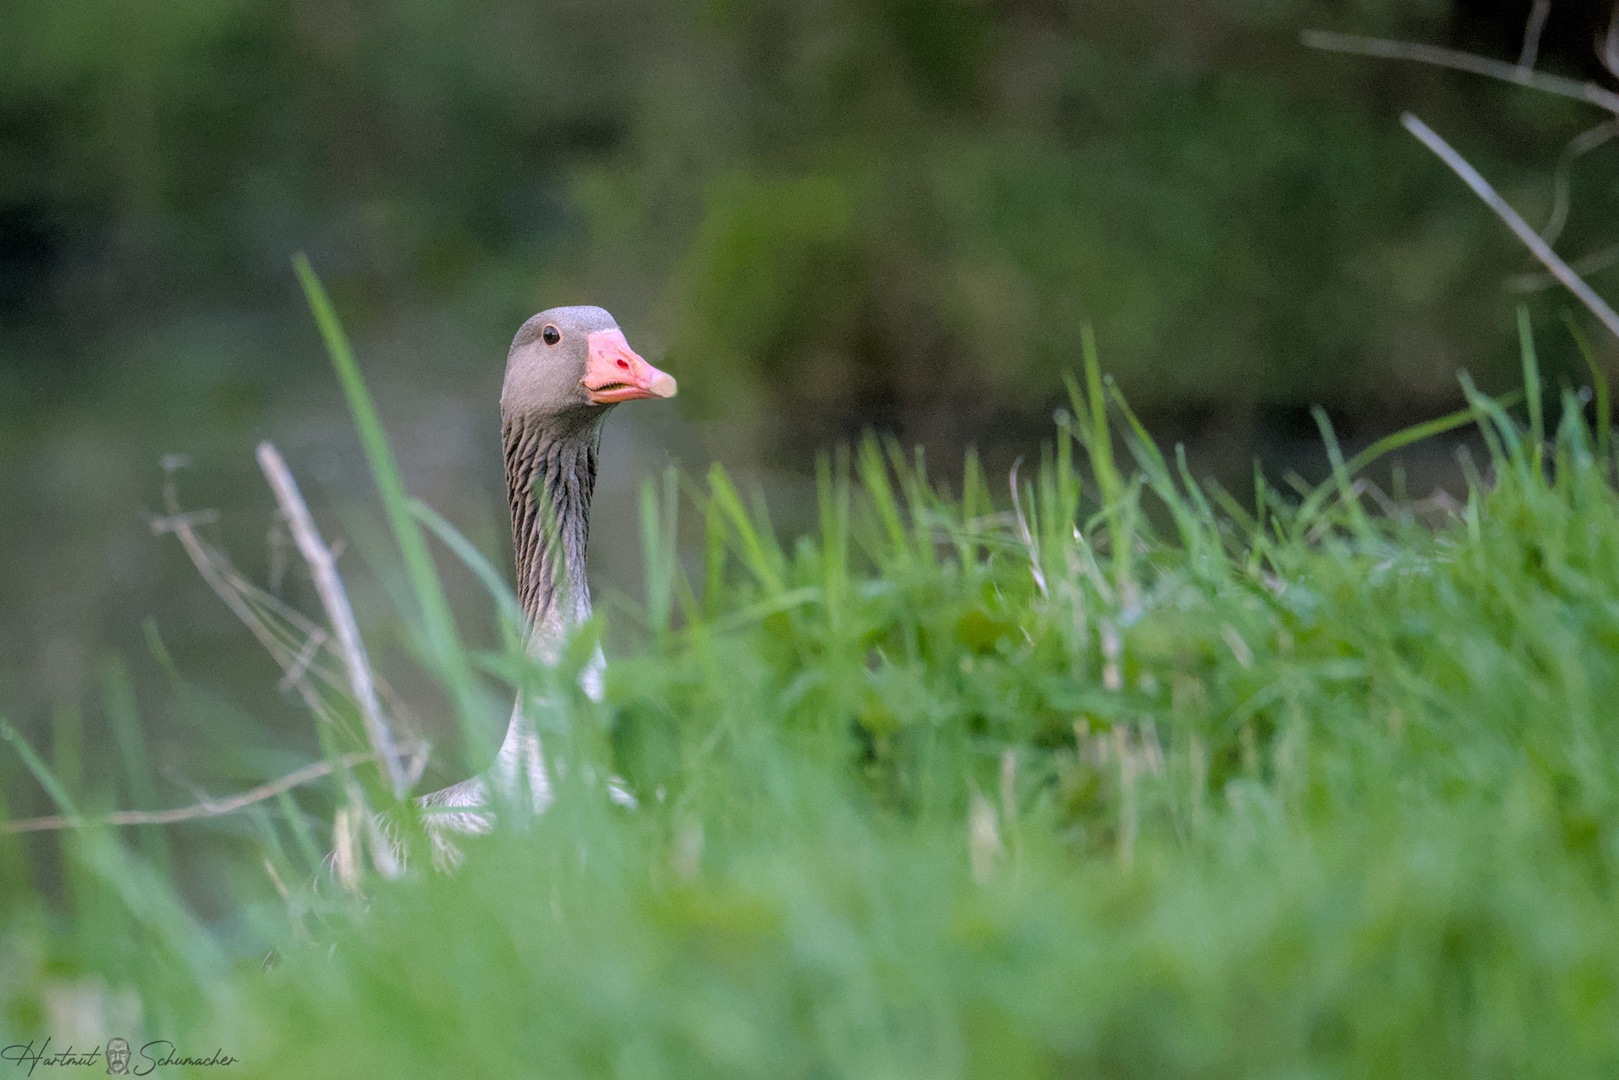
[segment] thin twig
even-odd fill
[[[317,718],[333,725],[339,720],[314,678],[337,694],[350,693],[346,678],[321,661],[327,653],[341,661],[343,656],[324,629],[297,610],[244,577],[231,564],[225,554],[204,541],[195,527],[217,520],[218,514],[212,510],[187,513],[180,511],[174,471],[188,463],[182,456],[170,455],[162,461],[165,470],[164,499],[167,516],[151,520],[154,533],[173,532],[203,578],[239,618],[283,670],[282,689],[296,689]],[[382,677],[373,673],[375,688],[395,720],[408,726],[408,708]]]
[[[179,508],[174,471],[185,463],[183,458],[171,456],[163,460],[166,476],[164,487],[165,507],[169,516],[153,519],[150,524],[154,534],[174,533],[201,576],[286,672],[291,673],[297,665],[296,655],[278,639],[275,633],[247,601],[228,562],[214,552],[196,533],[194,526],[216,520],[215,512],[182,513]],[[324,719],[331,720],[331,714],[316,688],[302,677],[293,680],[293,684],[312,711]]]
[[[1554,179],[1554,199],[1553,210],[1545,226],[1539,233],[1548,244],[1555,244],[1566,224],[1570,208],[1570,190],[1572,169],[1577,159],[1602,145],[1619,134],[1619,121],[1608,120],[1575,136],[1567,145],[1561,155]]]
[[[1599,58],[1610,73],[1619,77],[1619,3],[1615,3],[1605,35],[1599,40],[1597,49]]]
[[[346,769],[373,759],[375,755],[368,751],[355,751],[333,760],[318,761],[242,793],[217,800],[203,799],[191,806],[159,811],[117,811],[98,817],[56,815],[0,822],[0,833],[18,833],[106,825],[118,826],[171,824],[233,813],[330,774],[339,769]]]
[[[346,680],[313,658],[305,664],[298,659],[310,639],[321,639],[326,650],[341,660],[341,655],[324,630],[297,610],[257,586],[238,572],[225,555],[193,534],[181,535],[196,562],[199,557],[206,559],[214,572],[214,577],[240,601],[240,607],[232,603],[233,608],[277,661],[292,684],[296,685],[318,715],[329,721],[334,719],[317,690],[307,682],[306,674],[314,675],[333,690],[344,692]],[[381,680],[377,679],[379,692],[387,694]],[[197,568],[207,577],[207,570],[200,561]],[[154,521],[154,529],[166,523]]]
[[[200,521],[213,520],[201,514],[181,514],[172,510],[168,517],[152,519],[150,524],[153,534],[172,532],[179,540],[202,577],[286,671],[294,658],[248,605],[222,574],[210,551],[197,535],[193,526]],[[319,713],[323,706],[314,691],[300,680],[299,688],[308,704]]]
[[[322,540],[293,477],[279,453],[268,440],[257,447],[257,457],[287,521],[297,547],[311,570],[315,587],[333,627],[349,676],[351,686],[375,754],[381,760],[396,798],[404,799],[408,788],[407,776],[391,731],[381,709],[365,647],[344,588],[335,568],[335,559]]]
[[[1595,84],[1530,70],[1518,65],[1473,54],[1434,46],[1306,29],[1301,35],[1303,45],[1321,50],[1424,63],[1485,76],[1583,101],[1619,114],[1619,95]]]
[[[324,631],[317,630],[310,634],[304,647],[295,658],[293,667],[287,671],[278,685],[283,691],[302,678],[313,662],[320,648],[327,641]]]
[[[1540,41],[1551,7],[1551,0],[1535,0],[1526,23],[1523,43],[1518,65],[1522,69],[1526,71],[1533,69],[1537,60]]]
[[[1572,270],[1583,277],[1605,270],[1619,263],[1619,245],[1611,245],[1574,260],[1569,264]],[[1548,273],[1530,271],[1508,277],[1503,283],[1504,291],[1516,293],[1533,293],[1558,285],[1557,279]]]
[[[1612,333],[1619,337],[1619,315],[1579,277],[1466,160],[1414,115],[1406,112],[1402,117],[1402,124],[1450,167],[1507,225],[1552,274],[1594,313]]]

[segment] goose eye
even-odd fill
[[[546,325],[542,331],[542,337],[545,343],[549,346],[554,346],[560,341],[561,337],[560,331],[553,325]]]

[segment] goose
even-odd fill
[[[677,381],[636,354],[611,314],[597,306],[570,306],[547,309],[531,317],[519,328],[509,351],[500,401],[506,478],[512,522],[518,596],[529,624],[526,651],[538,662],[555,665],[568,630],[592,614],[585,559],[601,429],[612,407],[627,401],[674,397]],[[497,759],[486,773],[417,798],[418,806],[440,811],[423,817],[433,839],[435,863],[453,867],[460,859],[448,833],[481,834],[491,829],[491,795],[497,792],[507,803],[527,795],[538,814],[551,800],[551,783],[536,727],[519,692]],[[605,662],[599,649],[581,676],[583,691],[600,701]],[[634,804],[633,796],[616,780],[608,781],[609,796],[619,803]]]

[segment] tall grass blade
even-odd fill
[[[1082,401],[1078,394],[1077,385],[1070,381],[1069,390],[1077,412],[1089,417],[1086,446],[1091,458],[1092,471],[1102,496],[1103,511],[1109,527],[1110,546],[1113,558],[1114,584],[1122,598],[1132,593],[1133,572],[1132,567],[1134,538],[1126,528],[1126,484],[1115,463],[1107,414],[1107,398],[1100,366],[1098,349],[1093,328],[1088,324],[1081,327],[1081,341],[1086,384],[1086,392]]]
[[[500,614],[502,629],[508,644],[519,643],[527,624],[526,615],[506,579],[470,540],[434,509],[420,499],[413,498],[408,501],[410,512],[449,548],[474,575],[492,597]]]
[[[1598,458],[1605,463],[1605,467],[1612,468],[1610,457],[1612,420],[1610,384],[1596,357],[1595,353],[1583,330],[1568,309],[1563,309],[1562,316],[1591,373],[1596,411],[1596,450]]]
[[[423,624],[426,642],[470,744],[482,729],[482,710],[449,605],[424,537],[410,508],[410,501],[375,406],[361,374],[350,345],[326,293],[307,258],[301,253],[294,256],[293,265],[344,391],[364,451],[378,487],[391,528],[405,562]]]
[[[30,773],[51,798],[63,815],[75,817],[79,815],[78,807],[66,788],[58,779],[56,775],[37,754],[29,743],[15,729],[4,716],[0,714],[0,740],[10,743]]]
[[[1545,439],[1545,428],[1541,394],[1541,381],[1528,310],[1526,306],[1520,304],[1517,310],[1517,324],[1519,335],[1524,387],[1530,419],[1531,465],[1537,474],[1542,473],[1542,458]]]
[[[1076,401],[1076,408],[1087,403],[1090,421],[1088,449],[1092,459],[1092,468],[1102,494],[1103,505],[1116,506],[1123,496],[1124,482],[1114,463],[1110,430],[1106,416],[1106,400],[1094,330],[1088,324],[1081,329],[1082,349],[1087,391],[1087,401],[1083,403]]]
[[[84,792],[84,719],[80,707],[76,701],[63,698],[57,701],[52,710],[52,738],[51,751],[56,776],[64,789],[82,796]]]
[[[641,484],[639,509],[642,542],[648,628],[660,639],[668,634],[673,605],[678,548],[678,474],[671,465],[664,472],[661,497],[652,477],[645,478]]]
[[[1413,425],[1379,439],[1350,458],[1345,465],[1345,473],[1352,478],[1362,470],[1387,454],[1417,442],[1478,422],[1479,414],[1475,408],[1469,407],[1438,418]],[[1317,486],[1302,503],[1298,512],[1301,517],[1313,519],[1322,504],[1339,485],[1336,475]],[[1524,399],[1525,391],[1520,388],[1498,396],[1493,400],[1503,409],[1511,408]]]
[[[134,809],[159,809],[157,789],[145,752],[145,741],[128,669],[121,658],[115,658],[106,665],[103,683],[103,704],[122,758]],[[140,826],[139,835],[142,852],[165,877],[169,872],[169,852],[163,829],[155,825]]]
[[[20,906],[30,901],[36,887],[22,834],[0,830],[0,881],[7,886],[0,890],[0,918],[6,917],[13,906]],[[10,820],[12,815],[6,793],[8,785],[0,784],[0,826]]]
[[[817,490],[821,531],[822,578],[825,602],[829,620],[834,630],[840,627],[848,591],[851,494],[849,473],[851,468],[849,447],[841,443],[830,458],[824,453],[817,457]]]
[[[1527,461],[1524,454],[1522,439],[1518,426],[1501,406],[1493,399],[1477,390],[1467,371],[1457,373],[1465,395],[1480,414],[1479,429],[1499,467],[1511,466],[1523,472],[1527,483]],[[1490,424],[1484,423],[1482,417],[1489,417]]]
[[[910,543],[899,508],[898,500],[889,481],[888,468],[881,445],[876,435],[868,432],[861,442],[857,465],[860,481],[886,529],[889,544],[888,559],[900,565],[907,565],[911,560]]]
[[[305,872],[312,874],[318,872],[323,864],[324,857],[305,818],[304,812],[290,793],[283,791],[277,795],[278,806],[293,835],[306,862]]]
[[[703,496],[699,504],[704,515],[705,525],[705,575],[703,601],[703,613],[710,618],[719,611],[726,591],[725,571],[727,562],[727,543],[726,516],[716,499],[711,496]],[[720,468],[716,462],[715,469]]]
[[[1314,406],[1312,413],[1323,438],[1341,501],[1350,518],[1352,530],[1359,536],[1369,540],[1372,536],[1371,527],[1351,482],[1348,470],[1329,418],[1321,406]]]
[[[931,492],[928,490],[924,455],[921,447],[916,448],[914,459],[908,457],[899,441],[890,434],[885,434],[881,441],[891,463],[894,475],[911,519],[911,533],[908,544],[922,562],[931,565],[935,562],[932,538]]]
[[[713,504],[728,523],[736,536],[742,561],[759,583],[771,594],[779,593],[783,587],[781,573],[782,558],[773,533],[764,535],[744,507],[738,494],[727,473],[719,463],[715,463],[709,471],[709,487]]]

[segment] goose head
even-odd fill
[[[630,347],[621,329],[608,311],[591,305],[550,308],[525,321],[514,339],[509,355],[501,398],[502,414],[510,419],[525,419],[563,428],[594,426],[614,404],[639,399],[673,397],[677,390],[676,380],[647,362]]]

